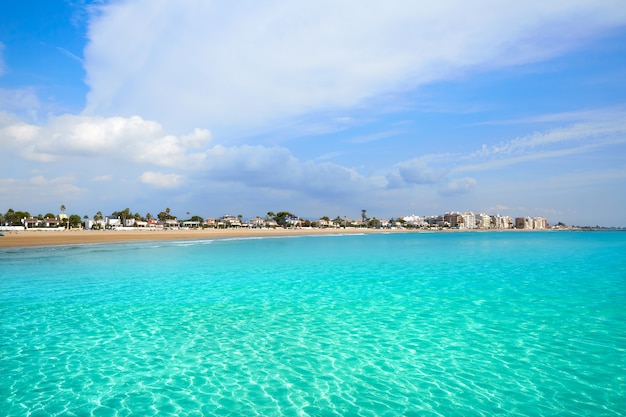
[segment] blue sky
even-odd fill
[[[4,1],[0,18],[0,212],[10,208],[37,213],[57,212],[62,203],[70,213],[90,216],[129,208],[134,212],[155,214],[168,207],[177,216],[264,215],[269,211],[289,211],[303,217],[360,217],[361,209],[378,218],[469,211],[516,216],[544,216],[551,222],[585,225],[625,226],[626,186],[626,9],[621,1],[529,1],[518,5],[493,1],[389,2],[182,1],[148,0],[124,1]]]

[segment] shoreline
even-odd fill
[[[0,236],[0,249],[9,248],[19,248],[75,245],[154,241],[201,240],[232,238],[320,235],[356,234],[371,233],[406,232],[406,230],[351,229],[215,229],[193,230],[59,230],[49,231],[35,230],[3,231],[4,236]]]
[[[115,230],[40,230],[32,229],[28,230],[10,231],[2,230],[3,236],[0,236],[0,249],[58,246],[153,241],[202,240],[255,237],[273,237],[319,235],[373,234],[380,233],[512,233],[545,232],[572,231],[585,231],[589,229],[542,229],[538,230],[520,229],[494,229],[484,230],[480,229],[462,230],[392,229],[326,228],[328,229],[303,228],[299,229],[203,229],[173,230],[151,229]]]

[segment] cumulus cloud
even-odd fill
[[[139,178],[140,182],[144,184],[150,185],[159,188],[176,188],[180,186],[183,179],[181,175],[171,173],[169,174],[165,174],[158,172],[153,172],[149,171],[143,173]]]
[[[240,147],[226,147],[219,145],[210,149],[207,153],[205,170],[211,179],[239,182],[252,186],[268,188],[305,190],[315,192],[322,191],[330,195],[341,193],[355,193],[371,184],[370,180],[352,169],[328,162],[300,161],[287,148],[244,145]]]
[[[4,143],[16,147],[25,159],[42,162],[52,162],[62,157],[73,156],[103,157],[169,167],[190,168],[203,160],[202,146],[207,146],[210,140],[210,134],[207,130],[196,129],[190,134],[178,137],[173,135],[166,134],[159,123],[134,116],[128,118],[118,117],[107,118],[95,116],[64,115],[51,118],[45,126],[38,126],[8,118],[0,119],[0,137]]]
[[[599,29],[620,25],[626,21],[626,10],[620,0],[592,2],[582,0],[545,2],[537,0],[520,3],[504,3],[487,0],[476,2],[449,0],[428,3],[409,1],[380,2],[376,1],[342,2],[323,0],[308,3],[274,1],[214,2],[139,0],[131,2],[114,2],[101,6],[90,22],[89,43],[85,51],[86,81],[91,90],[87,98],[86,114],[118,115],[129,116],[136,114],[173,126],[206,126],[260,123],[319,110],[353,105],[383,94],[406,90],[469,70],[478,70],[536,61],[562,52],[594,35]]]
[[[65,115],[51,118],[45,126],[31,125],[5,114],[0,120],[0,140],[26,160],[49,164],[57,163],[67,158],[77,157],[81,160],[92,161],[92,165],[104,160],[106,169],[110,171],[110,164],[124,163],[124,171],[142,167],[157,166],[193,172],[196,178],[245,184],[251,187],[307,190],[312,192],[343,193],[355,192],[372,185],[372,181],[354,170],[340,165],[322,161],[302,161],[295,157],[287,148],[256,145],[234,146],[227,147],[222,145],[209,146],[211,137],[207,130],[197,128],[188,134],[177,136],[166,133],[160,124],[135,116],[128,118]],[[182,176],[147,170],[138,179],[141,183],[164,188],[175,188],[182,185]],[[96,173],[91,181],[104,182],[112,180],[112,175]]]
[[[397,165],[397,172],[402,180],[407,184],[434,184],[440,181],[445,176],[444,172],[437,171],[426,164],[425,160],[419,159],[413,159],[413,160],[402,162]]]

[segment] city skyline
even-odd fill
[[[549,218],[550,223],[626,227],[622,214],[626,198],[626,11],[620,1],[502,4],[485,1],[471,3],[446,1],[431,6],[412,2],[317,2],[313,4],[272,1],[230,4],[150,1],[53,1],[41,3],[30,0],[6,4],[0,19],[0,141],[3,155],[0,170],[0,204],[4,209],[56,211],[62,203],[79,215],[120,210],[120,202],[144,214],[155,207],[170,207],[173,213],[240,213],[247,218],[265,214],[267,207],[290,211],[306,218],[357,213],[364,207],[377,218],[444,213],[451,207],[466,211]]]

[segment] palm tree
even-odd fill
[[[60,211],[63,213],[65,212],[66,208],[66,206],[62,204],[60,207]]]

